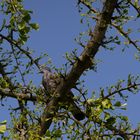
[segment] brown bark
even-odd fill
[[[111,21],[111,18],[114,10],[117,3],[117,0],[106,0],[103,6],[103,8],[99,16],[99,18],[93,31],[91,34],[91,38],[90,39],[85,47],[85,48],[79,57],[80,58],[76,60],[71,70],[68,74],[65,79],[62,79],[60,83],[57,87],[55,91],[54,95],[50,100],[48,104],[47,104],[41,119],[41,128],[40,135],[43,136],[48,128],[50,127],[53,117],[54,115],[55,117],[55,112],[57,112],[59,107],[59,102],[62,102],[62,100],[66,93],[67,95],[72,87],[73,88],[77,80],[78,80],[85,70],[89,68],[93,65],[92,60],[95,56],[98,51],[99,48],[102,41],[103,40],[108,26]]]

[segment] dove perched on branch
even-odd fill
[[[42,83],[45,89],[49,94],[53,94],[60,82],[60,77],[58,76],[54,73],[52,73],[50,68],[48,67],[44,67],[46,68],[42,68],[41,70],[43,73]],[[68,106],[68,108],[74,117],[75,119],[79,120],[79,121],[84,119],[85,117],[85,115],[81,110],[76,104],[73,99],[74,96],[72,92],[71,91],[65,95],[65,98],[63,102],[63,108],[67,108]]]

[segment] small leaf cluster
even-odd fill
[[[5,120],[1,122],[0,123],[0,134],[3,134],[6,130],[6,125],[7,121]]]
[[[28,33],[33,29],[38,30],[39,28],[38,24],[34,23],[31,22],[31,17],[32,11],[28,10],[25,10],[22,3],[24,1],[22,0],[21,1],[15,0],[7,1],[3,0],[0,4],[1,4],[1,12],[2,12],[7,15],[8,18],[9,16],[9,19],[3,19],[3,23],[1,27],[1,31],[5,28],[7,28],[9,32],[11,30],[14,32],[16,32],[17,39],[16,43],[19,45],[21,45],[25,44],[25,43],[29,37]],[[9,20],[9,24],[8,22]]]

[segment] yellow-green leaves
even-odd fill
[[[5,1],[4,1],[0,3],[2,8],[1,12],[2,11],[5,15],[6,14],[8,18],[7,21],[6,27],[5,28],[5,24],[3,24],[2,30],[8,27],[9,32],[11,29],[13,34],[14,32],[14,36],[16,36],[15,42],[17,42],[19,46],[20,45],[24,45],[27,41],[29,37],[29,32],[34,29],[35,30],[39,29],[39,25],[35,23],[32,23],[31,21],[31,17],[32,11],[28,10],[25,9],[22,2],[24,1],[22,0],[12,0],[11,2]],[[2,5],[3,3],[3,7]]]
[[[88,105],[101,108],[104,109],[111,109],[112,108],[112,104],[110,99],[105,99],[97,98],[99,99],[94,100],[96,99],[88,99],[87,101]]]
[[[94,99],[88,99],[87,101],[88,105],[92,105],[94,103]]]
[[[7,121],[5,120],[2,122],[0,122],[0,134],[3,134],[6,130],[6,125]]]
[[[113,126],[111,125],[115,124],[116,120],[116,117],[112,117],[114,116],[110,117],[106,120],[106,124],[109,125]]]
[[[0,78],[0,87],[3,88],[8,88],[9,87],[9,83],[4,79],[1,77]]]
[[[114,106],[119,107],[121,106],[121,102],[119,101],[117,101],[114,105]]]
[[[110,100],[108,99],[106,99],[102,101],[101,106],[105,109],[111,109],[112,108],[112,104]]]
[[[39,29],[39,25],[36,23],[32,23],[29,25],[33,28],[31,29],[38,30]]]

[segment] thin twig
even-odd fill
[[[129,42],[131,44],[139,51],[140,51],[140,47],[136,44],[136,42],[131,39],[128,35],[128,33],[124,32],[120,27],[113,23],[110,24],[117,29]]]
[[[0,33],[0,37],[3,39],[4,39],[9,42],[9,43],[14,45],[22,52],[31,60],[31,63],[34,63],[40,71],[40,66],[37,61],[35,61],[32,57],[29,52],[21,48],[18,44],[18,42],[17,44],[15,40],[12,40],[5,36],[1,34]]]

